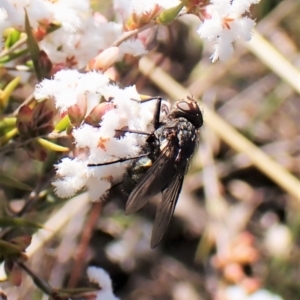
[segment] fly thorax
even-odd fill
[[[163,151],[163,149],[167,146],[168,142],[168,141],[169,140],[166,139],[162,140],[162,141],[160,145],[160,150]]]

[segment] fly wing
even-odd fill
[[[181,190],[184,177],[184,173],[177,173],[170,183],[163,192],[161,199],[158,205],[155,218],[152,232],[151,243],[151,248],[155,248],[161,240],[170,222],[172,216],[174,212],[177,201]]]
[[[177,147],[173,145],[170,141],[165,147],[153,164],[145,174],[137,185],[130,194],[126,204],[125,214],[130,214],[135,212],[144,206],[151,198],[164,190],[170,183],[173,177],[176,173],[176,169],[175,160],[177,153]]]

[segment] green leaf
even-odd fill
[[[17,180],[16,179],[9,176],[1,172],[0,173],[0,184],[3,185],[12,187],[17,188],[22,190],[31,191],[32,191],[32,187]]]
[[[21,36],[21,32],[13,28],[10,28],[9,33],[6,39],[5,44],[5,48],[9,48],[15,44],[20,38]]]
[[[4,64],[11,61],[15,59],[23,56],[28,53],[28,49],[19,49],[21,50],[17,50],[11,53],[0,58],[0,66],[4,66]]]
[[[16,122],[17,118],[15,117],[6,117],[1,120],[0,121],[0,129],[5,129],[9,127],[14,127],[16,126]]]
[[[66,152],[71,150],[67,147],[62,146],[51,142],[45,139],[41,138],[37,138],[36,140],[40,145],[46,149],[53,151],[60,152]]]
[[[0,137],[0,147],[2,147],[4,145],[11,139],[18,134],[18,130],[17,128],[13,128],[6,132],[5,133],[4,135]],[[0,179],[1,180],[1,177]],[[1,181],[0,182],[1,184]]]
[[[29,227],[36,228],[40,229],[43,228],[43,225],[29,221],[23,218],[11,217],[0,217],[0,227],[8,227],[12,226],[23,227]]]
[[[25,11],[25,29],[27,36],[27,44],[31,58],[33,62],[35,72],[38,79],[40,82],[44,77],[44,75],[41,68],[40,69],[39,60],[40,49],[38,44],[32,32],[29,19],[28,16],[26,9]]]
[[[55,130],[59,132],[60,132],[67,129],[70,124],[71,124],[69,118],[67,114],[55,125]]]
[[[2,110],[6,108],[9,102],[10,97],[11,95],[14,91],[18,85],[20,81],[21,77],[19,76],[17,76],[11,81],[6,86],[1,94],[0,99],[0,109]]]
[[[47,281],[36,274],[24,264],[20,262],[18,263],[19,267],[29,275],[37,287],[38,286],[45,294],[50,295],[54,292],[54,291]]]
[[[22,253],[22,249],[17,245],[4,240],[0,239],[0,255],[5,256],[16,255],[20,255]]]

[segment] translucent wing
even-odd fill
[[[157,246],[161,240],[169,224],[175,209],[176,204],[181,190],[184,177],[184,173],[177,173],[170,183],[163,192],[161,199],[158,205],[155,218],[152,232],[151,243],[151,249]]]
[[[164,148],[160,155],[149,169],[145,174],[129,196],[126,205],[125,213],[130,214],[135,212],[144,206],[151,198],[164,190],[170,183],[173,177],[177,171],[175,163],[175,159],[178,151],[176,145],[175,147],[170,141]]]

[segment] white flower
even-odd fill
[[[124,55],[125,54],[129,54],[135,56],[139,56],[147,53],[143,44],[140,40],[136,39],[134,40],[128,40],[124,42],[119,46],[120,50],[119,59],[121,59]]]
[[[145,1],[135,0],[114,0],[114,9],[122,15],[124,21],[126,21],[130,16],[133,13],[140,15],[147,13],[148,13],[154,10],[156,6],[158,6],[164,9],[166,9],[177,6],[181,2],[178,0],[149,0]]]
[[[180,4],[180,1],[176,0],[151,0],[145,1],[135,0],[131,0],[131,6],[133,11],[137,14],[141,14],[145,13],[150,12],[154,9],[156,5],[166,9],[167,8],[174,7],[179,4]]]
[[[63,70],[58,72],[57,72],[51,80],[46,79],[37,85],[35,89],[34,95],[36,99],[51,98],[55,100],[56,107],[62,112],[66,111],[69,107],[77,103],[82,95],[86,96],[89,107],[89,102],[93,102],[95,106],[95,100],[94,96],[97,95],[99,100],[102,95],[101,90],[108,85],[109,79],[107,76],[99,72],[80,73],[76,70]]]
[[[51,19],[52,14],[50,9],[51,3],[47,1],[41,0],[26,0],[22,1],[16,0],[1,0],[0,7],[6,10],[10,24],[14,27],[23,31],[24,27],[25,14],[24,9],[26,9],[30,22],[30,23],[33,28],[37,28],[39,21]]]
[[[49,34],[40,42],[40,47],[47,53],[53,64],[64,64],[72,68],[76,67],[81,68],[85,66],[94,57],[103,50],[111,46],[123,33],[123,28],[122,24],[111,22],[98,22],[96,17],[94,18],[90,15],[85,21],[81,23],[81,27],[76,31],[71,33],[65,30],[59,29]],[[120,45],[120,54],[119,59],[123,58],[124,54],[130,54],[136,56],[138,56],[145,53],[145,46],[137,39],[125,42]]]
[[[278,223],[273,223],[266,231],[264,241],[265,246],[270,254],[278,258],[286,258],[290,255],[293,242],[292,234],[288,226]],[[280,243],[277,242],[280,241]]]
[[[88,168],[85,162],[77,159],[64,158],[60,163],[56,165],[57,169],[57,174],[59,174],[62,179],[57,180],[52,184],[55,186],[55,190],[59,197],[64,198],[70,197],[74,195],[79,191],[85,187],[88,179],[86,175],[88,171]]]
[[[7,12],[9,20],[12,26],[22,30],[24,29],[24,22],[25,16],[24,9],[26,9],[31,25],[35,30],[39,25],[39,23],[49,24],[54,21],[61,23],[63,28],[69,32],[73,32],[80,28],[84,19],[88,16],[89,10],[89,1],[87,0],[76,1],[62,0],[53,1],[37,0],[25,0],[21,1],[17,0],[1,0],[0,6]]]
[[[7,19],[7,14],[6,10],[0,7],[0,31],[1,35],[0,40],[0,51],[3,47],[3,42],[2,33],[5,28],[9,27],[9,23]]]
[[[65,30],[71,32],[75,32],[83,27],[83,23],[84,23],[86,19],[91,17],[90,6],[89,1],[85,0],[76,1],[62,0],[54,1],[52,6],[51,9],[53,13],[53,18],[60,23]]]
[[[81,98],[84,94],[89,108],[87,114],[98,104],[102,96],[107,99],[113,99],[107,104],[112,104],[102,117],[99,126],[95,127],[85,123],[78,127],[73,129],[72,133],[74,140],[74,152],[76,157],[74,159],[66,158],[56,165],[58,178],[54,183],[56,193],[61,197],[70,197],[84,189],[89,192],[91,200],[96,201],[115,183],[120,181],[130,162],[130,157],[135,157],[141,152],[140,148],[145,142],[145,135],[128,132],[116,139],[116,129],[127,128],[140,131],[149,132],[155,105],[155,101],[150,101],[143,103],[139,103],[140,98],[134,86],[123,89],[111,84],[106,76],[99,72],[80,73],[75,70],[63,70],[55,74],[52,80],[46,79],[36,86],[34,94],[36,98],[52,98],[60,112],[64,112],[76,103],[79,107]],[[102,164],[115,161],[124,158],[128,158],[126,162],[91,167],[87,164]]]
[[[112,284],[111,279],[108,274],[105,270],[99,267],[89,267],[87,271],[88,276],[90,281],[98,284],[101,289],[97,294],[96,296],[96,300],[120,300],[113,293],[112,288]]]
[[[69,67],[76,68],[74,67],[80,68],[85,67],[87,63],[101,51],[109,47],[122,33],[122,26],[119,24],[111,22],[107,23],[99,23],[89,14],[87,19],[81,20],[81,26],[78,30],[71,32],[71,33],[61,28],[49,34],[40,42],[40,47],[47,53],[53,64],[63,64]]]
[[[48,0],[26,0],[22,1],[14,0],[1,0],[0,9],[0,32],[10,26],[14,27],[24,32],[25,8],[29,18],[32,29],[38,29],[41,24],[48,25],[54,22],[61,24],[60,28],[46,35],[39,43],[41,49],[45,51],[53,64],[57,64],[68,67],[79,68],[86,66],[88,62],[103,50],[107,48],[123,34],[123,25],[113,22],[107,22],[102,18],[93,17],[89,0],[83,0],[79,1],[61,0],[54,1]],[[120,60],[126,53],[137,56],[145,53],[145,46],[137,39],[121,45],[121,51]],[[0,50],[2,47],[0,40]]]
[[[236,40],[241,39],[246,41],[251,39],[251,31],[255,24],[255,21],[242,15],[249,10],[250,6],[259,2],[261,0],[211,0],[211,5],[208,9],[211,18],[205,20],[198,30],[199,36],[215,43],[214,48],[214,53],[212,56],[212,61],[214,62],[218,59],[224,61],[229,58],[233,51],[233,42]]]

